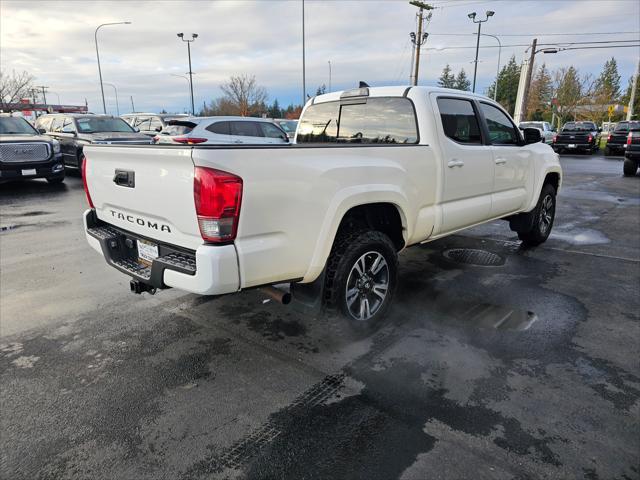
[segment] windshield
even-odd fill
[[[522,122],[524,123],[520,123],[519,127],[522,129],[523,128],[534,128],[543,129],[543,127],[542,123],[536,122]]]
[[[36,135],[40,134],[23,118],[19,117],[0,117],[0,134],[11,135],[9,134],[32,135]]]
[[[628,122],[630,123],[620,124],[618,125],[615,130],[617,132],[640,131],[640,122]]]
[[[295,133],[297,126],[298,122],[293,120],[288,120],[290,121],[278,121],[277,123],[287,134],[291,134]]]
[[[77,123],[79,132],[84,133],[111,132],[122,132],[131,133],[135,132],[132,127],[121,118],[105,117],[84,117],[77,119]]]
[[[582,123],[568,122],[570,123],[566,123],[563,127],[563,131],[594,131],[596,128],[594,124],[588,123]]]

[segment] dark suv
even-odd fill
[[[137,132],[126,122],[122,118],[106,115],[84,114],[54,114],[42,116],[36,120],[36,127],[41,133],[45,133],[59,141],[65,166],[75,169],[81,169],[83,156],[83,146],[89,144],[151,144],[152,140],[147,136]]]
[[[46,178],[49,183],[60,183],[64,181],[65,174],[59,142],[40,134],[25,118],[12,116],[8,114],[0,114],[0,181],[37,178]]]

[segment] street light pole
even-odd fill
[[[477,73],[478,60],[479,50],[479,44],[481,33],[481,24],[487,22],[489,18],[496,13],[493,11],[486,11],[486,18],[483,20],[476,20],[477,13],[473,12],[467,15],[473,22],[478,24],[477,40],[475,56],[474,65],[474,70],[473,85],[472,90],[475,94],[476,85]]]
[[[190,40],[186,40],[183,33],[178,33],[177,35],[183,42],[187,42],[188,51],[189,73],[188,71],[189,77],[190,93],[191,99],[192,115],[196,116],[195,115],[194,97],[193,90],[192,70],[190,49],[190,45],[198,36],[198,34],[192,32],[192,37]]]
[[[305,0],[302,0],[302,66],[303,94],[302,105],[305,106],[307,97],[306,92],[306,70],[305,47]]]
[[[329,59],[328,63],[329,69],[329,92],[333,91],[332,90],[332,86],[331,88],[332,82],[332,73],[331,66],[331,62]]]
[[[101,27],[112,25],[128,25],[132,23],[129,20],[124,22],[116,22],[101,24],[95,29],[94,38],[95,43],[97,60],[99,75],[101,91],[102,101],[103,107],[103,111],[106,115],[106,107],[102,77],[100,61],[98,45],[98,41],[97,37],[98,31]]]
[[[495,84],[494,93],[493,97],[494,101],[497,101],[498,82],[498,79],[500,71],[501,53],[501,49],[502,47],[500,39],[496,36],[491,34],[480,34],[484,36],[488,36],[494,38],[498,43],[499,47],[498,54],[497,71]]]
[[[116,101],[116,106],[117,116],[120,116],[119,109],[119,105],[117,89],[115,85],[114,84],[105,82],[104,84],[110,86],[114,89]]]
[[[430,5],[417,0],[409,1],[409,5],[415,6],[419,8],[418,19],[418,27],[417,35],[413,32],[410,33],[411,40],[414,46],[415,58],[415,64],[413,68],[413,85],[416,86],[418,82],[418,77],[421,47],[426,41],[428,37],[428,33],[423,33],[422,31],[424,19],[423,15],[425,10],[433,10],[434,7]],[[431,13],[429,13],[428,19],[430,19]]]

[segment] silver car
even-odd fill
[[[518,127],[522,130],[525,128],[535,128],[539,130],[541,134],[544,143],[551,144],[556,131],[550,123],[542,121],[529,121],[525,122],[521,122]]]

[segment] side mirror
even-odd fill
[[[46,129],[43,128],[39,128],[37,129],[40,134],[46,134]]]
[[[159,126],[155,128],[155,131],[158,132],[162,131],[163,126],[162,128],[162,126]]]
[[[524,128],[523,131],[525,144],[529,144],[541,142],[542,141],[542,137],[540,131],[536,128]]]
[[[140,132],[140,129],[137,127],[133,127],[133,130],[136,132]]]

